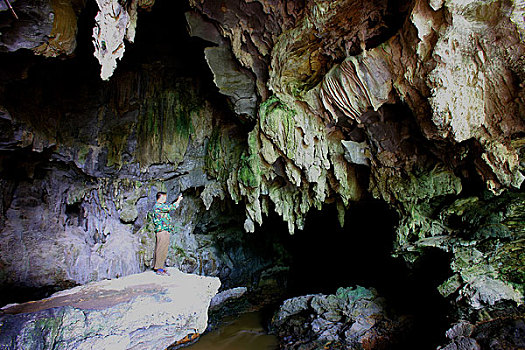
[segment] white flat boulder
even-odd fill
[[[220,288],[220,280],[215,277],[208,277],[186,274],[172,268],[168,270],[172,276],[160,276],[151,271],[111,280],[94,282],[57,293],[48,298],[38,301],[8,305],[2,308],[3,314],[0,318],[0,349],[149,349],[164,349],[194,333],[202,333],[206,329],[210,302]]]

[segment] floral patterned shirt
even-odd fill
[[[154,210],[153,221],[155,228],[155,232],[166,231],[171,231],[170,218],[169,212],[176,209],[178,207],[178,203],[174,203],[170,205],[163,203],[155,203]]]

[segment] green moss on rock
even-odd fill
[[[194,122],[191,117],[198,116],[199,112],[205,105],[203,101],[192,88],[185,87],[180,84],[171,89],[162,90],[147,99],[141,109],[137,126],[137,140],[138,144],[136,156],[143,168],[153,164],[166,162],[177,165],[182,161],[192,134],[195,130]]]
[[[258,153],[255,153],[251,150],[256,149],[255,145],[257,142],[257,135],[253,132],[248,135],[248,143],[249,145],[248,152],[242,153],[239,160],[238,181],[245,186],[253,188],[257,188],[261,183],[261,168],[260,159]]]
[[[237,137],[231,134],[234,132],[228,128],[214,128],[206,147],[205,165],[207,174],[223,182],[227,180],[230,175],[239,165],[240,158],[246,147],[246,144]]]

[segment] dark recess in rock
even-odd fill
[[[430,249],[410,267],[400,258],[391,257],[394,229],[398,219],[396,215],[384,202],[373,200],[364,200],[353,205],[346,214],[345,222],[352,223],[342,228],[338,225],[335,206],[329,205],[321,211],[311,211],[307,217],[304,231],[285,238],[285,245],[290,253],[290,272],[288,278],[287,298],[316,293],[335,294],[337,288],[344,286],[362,286],[368,288],[375,288],[381,296],[385,298],[388,308],[398,315],[403,315],[407,321],[405,328],[398,336],[400,343],[396,349],[418,349],[434,347],[442,343],[444,334],[449,324],[448,313],[452,310],[450,305],[437,291],[437,286],[444,282],[450,274],[450,256],[437,249]],[[287,227],[276,219],[271,219],[260,229],[267,231],[283,231]]]

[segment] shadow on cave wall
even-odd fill
[[[437,249],[427,251],[409,268],[402,258],[395,258],[391,256],[397,222],[397,215],[385,202],[376,200],[365,200],[352,204],[345,216],[345,227],[341,228],[338,221],[336,208],[334,204],[325,205],[321,211],[312,210],[307,216],[305,228],[291,236],[287,234],[286,225],[272,213],[260,229],[266,231],[281,231],[284,236],[284,245],[289,253],[290,270],[287,289],[287,297],[318,293],[335,294],[337,288],[353,286],[373,287],[386,298],[388,306],[398,315],[404,315],[412,320],[413,328],[406,334],[403,343],[403,349],[413,348],[420,349],[438,345],[443,337],[448,325],[447,315],[450,310],[448,302],[438,293],[437,286],[444,282],[451,273],[447,254]]]

